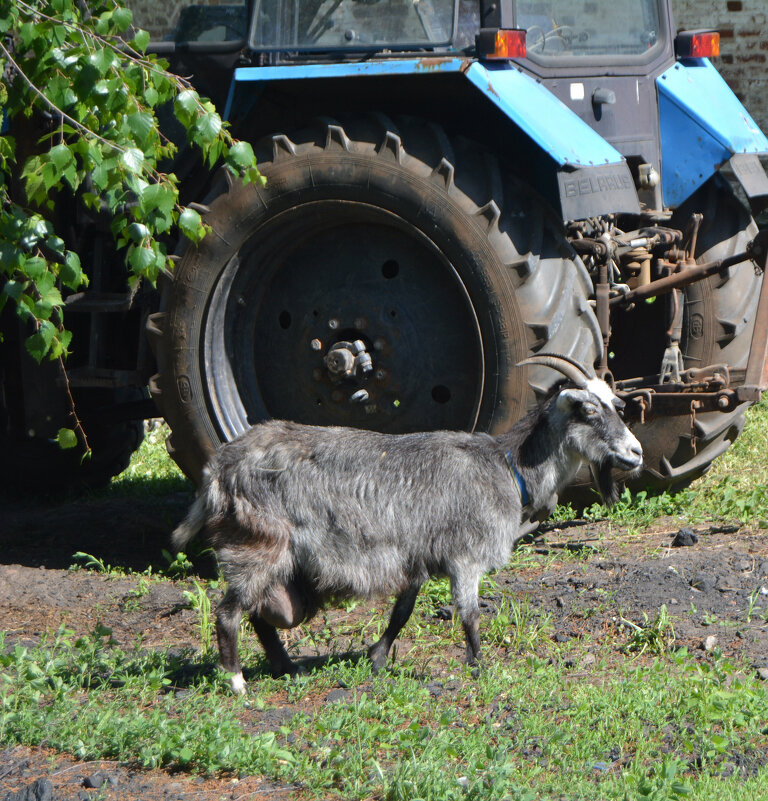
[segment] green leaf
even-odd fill
[[[76,447],[78,443],[77,437],[75,433],[72,429],[64,428],[60,428],[56,437],[56,441],[62,449],[70,449]]]
[[[192,125],[198,110],[199,98],[196,92],[192,90],[184,90],[177,95],[174,104],[174,112],[178,120],[187,127]]]
[[[230,147],[227,158],[227,162],[231,164],[244,169],[250,167],[254,162],[255,158],[253,149],[250,143],[243,141],[239,141]]]
[[[128,29],[131,25],[133,20],[133,16],[130,9],[119,7],[113,12],[112,19],[116,28],[118,33],[122,33]]]
[[[186,765],[194,758],[194,754],[193,750],[188,747],[183,747],[179,752],[178,756],[178,760],[181,765]]]
[[[85,63],[81,69],[74,82],[74,88],[80,98],[85,100],[92,91],[99,80],[101,73],[95,64],[91,63]]]
[[[64,170],[68,165],[74,161],[74,157],[70,149],[66,144],[62,143],[51,148],[48,155],[57,169]]]
[[[128,226],[127,234],[132,241],[139,243],[149,236],[150,232],[146,225],[138,222],[134,222]]]
[[[178,223],[181,232],[190,239],[196,242],[200,240],[205,235],[205,230],[199,213],[192,209],[186,208],[179,214]]]
[[[84,278],[80,261],[78,254],[73,251],[67,251],[64,262],[60,268],[60,277],[65,286],[73,290],[78,289],[84,281]]]
[[[95,29],[98,34],[103,36],[109,34],[110,32],[113,14],[113,11],[106,11],[101,14],[96,22]]]
[[[200,117],[197,123],[196,128],[200,135],[202,142],[206,144],[212,143],[221,132],[222,128],[222,122],[220,116],[215,112],[208,112]]]
[[[142,151],[137,148],[130,148],[121,154],[120,160],[123,165],[129,172],[136,173],[141,172],[144,162],[144,155]]]
[[[128,259],[129,264],[136,275],[141,275],[154,263],[155,255],[151,249],[146,247],[132,245],[129,250]]]
[[[15,301],[18,301],[27,285],[27,283],[14,280],[8,280],[4,285],[2,289],[3,294],[9,297]]]
[[[158,211],[164,214],[170,213],[176,205],[176,193],[173,187],[165,183],[148,184],[139,194],[139,203],[141,211],[146,215],[153,211]]]
[[[150,40],[150,36],[148,32],[144,30],[138,30],[135,35],[132,44],[139,52],[143,53],[145,52]]]
[[[138,144],[144,144],[148,139],[151,133],[155,128],[155,120],[152,114],[145,112],[138,112],[129,115],[126,119],[129,128],[135,137]]]
[[[101,76],[105,76],[115,62],[117,58],[116,54],[109,48],[100,48],[90,56],[90,61],[98,70]]]
[[[37,282],[41,280],[48,270],[48,265],[45,259],[38,257],[30,257],[24,261],[23,267],[23,271],[32,281]]]
[[[150,86],[144,91],[144,100],[148,106],[153,107],[157,105],[159,99],[159,95],[157,91],[154,87]]]
[[[38,331],[26,339],[25,346],[27,350],[34,359],[40,363],[49,351],[56,331],[55,327],[50,321],[44,320],[40,324]]]
[[[51,170],[51,165],[45,165],[43,173],[46,186],[49,189],[58,182],[61,178],[65,179],[72,188],[76,189],[80,182],[77,172],[75,159],[73,153],[66,144],[62,143],[53,147],[49,152],[49,156],[55,170]]]

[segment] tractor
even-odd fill
[[[129,0],[136,24],[152,33],[150,48],[218,104],[236,136],[253,143],[266,185],[245,185],[225,172],[205,169],[194,151],[182,149],[174,166],[185,202],[201,213],[211,232],[198,244],[176,242],[173,271],[159,285],[128,294],[107,225],[72,208],[72,230],[93,277],[88,291],[66,299],[75,334],[67,379],[93,441],[94,458],[72,468],[77,480],[100,481],[119,471],[138,442],[142,418],[161,414],[170,425],[169,453],[195,482],[212,450],[268,417],[397,433],[441,428],[503,432],[551,388],[556,376],[545,367],[517,365],[533,353],[554,353],[595,369],[626,402],[625,415],[644,448],[645,466],[630,486],[675,491],[701,476],[742,430],[746,410],[768,386],[768,287],[763,279],[768,242],[753,220],[768,200],[768,179],[761,163],[768,141],[711,63],[720,45],[715,30],[676,31],[669,0],[250,0],[227,4]],[[33,468],[68,409],[60,374],[31,365],[6,337],[3,374],[5,437],[16,477]],[[589,477],[580,475],[571,495],[584,499]]]

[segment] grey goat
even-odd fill
[[[411,614],[421,585],[431,576],[447,576],[466,637],[467,664],[476,664],[480,652],[478,586],[483,573],[504,566],[525,522],[545,516],[583,462],[589,463],[606,499],[615,495],[611,469],[636,470],[642,463],[642,447],[617,414],[622,404],[607,384],[565,357],[539,354],[520,363],[550,366],[571,379],[502,436],[443,431],[395,435],[346,428],[316,427],[281,421],[261,423],[217,450],[207,466],[199,495],[173,534],[173,545],[180,550],[202,528],[207,532],[227,582],[227,591],[217,611],[217,634],[222,667],[231,674],[233,690],[244,693],[245,686],[237,650],[237,630],[243,613],[247,613],[264,649],[273,675],[297,672],[275,629],[292,627],[311,617],[326,601],[343,598],[397,597],[389,623],[381,638],[368,651],[375,670],[384,665],[392,643]]]

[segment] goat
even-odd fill
[[[585,461],[593,467],[605,498],[615,497],[611,469],[637,470],[642,464],[642,448],[616,412],[623,405],[606,383],[562,356],[538,355],[519,363],[551,366],[569,379],[503,436],[447,431],[393,435],[340,427],[317,427],[276,420],[260,424],[218,449],[207,465],[199,495],[171,537],[178,551],[201,529],[206,529],[228,585],[217,611],[217,636],[222,667],[230,674],[234,692],[244,692],[245,684],[237,651],[237,629],[246,612],[263,647],[273,676],[297,672],[276,630],[290,628],[309,618],[331,599],[397,596],[387,628],[368,653],[375,671],[385,664],[391,645],[411,614],[421,585],[432,575],[447,576],[466,638],[466,663],[476,665],[480,653],[478,585],[483,574],[506,564],[523,523],[548,515],[559,493]]]

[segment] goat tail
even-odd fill
[[[207,517],[206,495],[200,494],[193,503],[184,519],[172,533],[171,539],[174,550],[177,552],[184,550],[189,541],[204,527]]]
[[[187,545],[205,526],[211,515],[219,511],[217,501],[221,497],[217,481],[212,476],[208,469],[204,467],[203,474],[203,483],[195,500],[182,521],[172,533],[171,538],[172,545],[176,552],[183,550]]]

